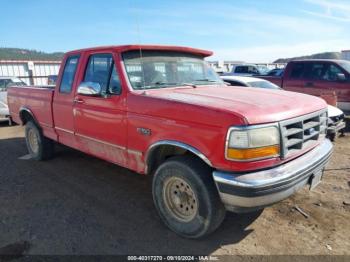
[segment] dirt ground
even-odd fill
[[[0,123],[0,250],[5,247],[15,249],[17,253],[34,254],[135,254],[145,255],[166,254],[230,255],[281,254],[343,254],[350,255],[350,134],[336,141],[334,155],[325,173],[323,181],[314,191],[302,190],[292,197],[260,212],[241,215],[228,213],[224,222],[216,232],[205,239],[199,240],[189,240],[181,238],[166,228],[160,220],[153,205],[151,191],[151,179],[62,146],[57,147],[56,158],[46,162],[21,159],[27,152],[21,126],[10,127]],[[294,208],[298,205],[309,217],[305,217]]]

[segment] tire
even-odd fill
[[[333,133],[329,135],[328,136],[328,137],[331,142],[335,142],[337,137],[337,133]]]
[[[157,210],[162,220],[171,230],[180,235],[187,238],[201,238],[211,233],[219,227],[225,217],[226,211],[222,203],[211,174],[211,170],[207,165],[197,158],[189,156],[177,156],[169,159],[158,167],[153,178],[153,199]]]
[[[43,136],[42,132],[38,127],[33,121],[28,121],[26,124],[25,131],[26,143],[28,151],[32,159],[37,160],[46,160],[52,158],[54,150],[54,145],[53,141]]]

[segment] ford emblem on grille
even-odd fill
[[[307,130],[305,130],[306,135],[311,135],[315,133],[316,132],[315,128],[311,128]]]

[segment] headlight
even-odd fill
[[[226,158],[230,160],[243,161],[248,161],[276,157],[280,155],[280,136],[278,126],[258,127],[244,128],[231,128],[228,134],[226,146]]]

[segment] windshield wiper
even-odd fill
[[[159,85],[175,85],[178,83],[166,82],[158,81],[152,84]]]
[[[138,87],[141,89],[153,89],[162,88],[162,87],[167,85],[172,86],[189,86],[194,88],[198,87],[196,85],[192,83],[188,83],[174,82],[167,82],[157,81],[159,82],[151,83],[154,85],[142,86]]]
[[[170,85],[177,85],[177,83],[163,82],[159,81],[157,82],[151,84],[153,85],[141,86],[139,87],[142,89],[146,89],[161,88],[161,86]]]
[[[172,82],[174,83],[168,82],[164,82],[158,81],[160,82],[155,82],[154,85],[155,85],[154,87],[167,85],[174,86],[190,86],[195,88],[196,86],[196,85],[192,83]]]
[[[212,80],[207,78],[205,79],[197,79],[192,81],[195,81],[198,82],[196,81],[201,82],[215,82],[220,83],[216,80]]]

